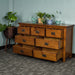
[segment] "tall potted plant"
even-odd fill
[[[16,13],[12,12],[8,12],[6,15],[5,17],[4,15],[4,19],[7,20],[8,24],[6,25],[5,23],[4,25],[0,24],[0,31],[4,31],[5,37],[8,38],[13,38],[15,33],[14,30],[15,29],[13,25],[12,26],[13,22],[15,22],[17,19],[16,15],[15,17]]]

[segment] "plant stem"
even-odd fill
[[[10,25],[11,21],[9,19],[8,24],[8,26],[11,26],[11,23]]]

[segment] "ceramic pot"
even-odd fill
[[[48,18],[47,23],[48,25],[52,25],[53,21],[49,19]]]
[[[61,24],[61,21],[56,21],[56,24],[59,25]]]
[[[37,18],[36,17],[32,17],[32,19],[31,17],[32,23],[36,24],[37,22]]]

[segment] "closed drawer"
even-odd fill
[[[51,37],[62,38],[62,30],[58,30],[50,29],[46,29],[46,37]]]
[[[32,56],[32,51],[34,47],[28,46],[15,45],[13,47],[13,52],[16,53],[24,55]]]
[[[34,45],[34,37],[30,36],[24,36],[18,35],[16,36],[15,37],[15,42],[18,43],[30,45]]]
[[[18,33],[21,34],[26,34],[30,35],[30,27],[18,27]]]
[[[58,39],[45,38],[44,39],[40,38],[36,38],[36,46],[45,47],[54,49],[58,49],[62,48],[62,40]]]
[[[34,57],[43,59],[55,61],[60,60],[58,59],[62,58],[62,50],[55,50],[43,48],[43,50],[36,48],[38,49],[34,49],[33,52]]]
[[[31,35],[42,36],[46,35],[45,34],[45,29],[43,28],[38,28],[32,27],[31,30]]]

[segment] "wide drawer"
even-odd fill
[[[36,46],[45,47],[54,49],[58,49],[62,48],[62,40],[58,39],[45,38],[44,39],[40,38],[36,38]]]
[[[46,29],[46,37],[51,37],[62,38],[62,30],[50,29]]]
[[[30,36],[26,36],[16,35],[15,38],[15,42],[18,43],[30,45],[34,45],[34,37]]]
[[[21,34],[26,34],[30,35],[30,27],[18,27],[18,33]]]
[[[38,48],[36,49],[34,49],[33,52],[34,57],[42,59],[50,60],[55,61],[60,60],[58,59],[62,58],[62,50],[55,50],[43,48],[43,50],[42,50]]]
[[[31,27],[31,35],[41,36],[45,36],[45,29],[43,28]]]
[[[32,56],[32,51],[34,47],[28,46],[22,45],[24,46],[18,45],[14,45],[13,48],[13,52],[19,54],[25,55]]]

